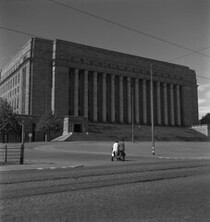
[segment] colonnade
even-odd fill
[[[150,109],[150,88],[151,84],[149,79],[143,79],[139,78],[99,72],[75,69],[71,69],[70,73],[69,88],[70,86],[69,105],[69,113],[70,115],[87,117],[90,121],[97,122],[126,123],[131,123],[133,118],[134,123],[139,124],[151,124]],[[156,125],[168,125],[175,126],[173,125],[181,126],[181,86],[177,84],[155,81],[153,82],[154,114],[154,120]]]

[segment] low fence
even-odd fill
[[[24,162],[24,145],[22,145],[19,147],[8,147],[6,144],[4,147],[0,147],[0,163],[5,164],[12,163],[16,163],[23,164]]]

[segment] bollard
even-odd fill
[[[4,161],[6,165],[7,161],[7,145],[5,145],[5,161]]]
[[[24,144],[21,144],[20,157],[20,164],[24,164]]]

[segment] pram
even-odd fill
[[[123,150],[119,150],[118,153],[117,159],[120,160],[125,161],[125,158],[126,154]]]
[[[126,154],[123,147],[119,146],[117,152],[113,151],[115,152],[112,152],[112,156],[111,160],[113,161],[115,157],[117,160],[124,161],[125,161],[125,158]]]

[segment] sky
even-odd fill
[[[0,69],[11,59],[32,36],[36,36],[52,40],[59,39],[130,54],[159,60],[187,66],[195,71],[197,75],[199,111],[199,118],[210,112],[210,0],[0,0]]]

